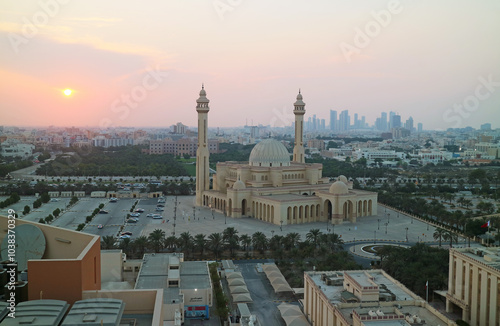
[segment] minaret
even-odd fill
[[[202,88],[199,94],[199,98],[196,100],[197,104],[196,109],[198,113],[198,145],[196,157],[196,206],[203,206],[203,192],[209,189],[209,153],[207,137],[207,124],[209,108],[209,101],[206,97],[206,93],[202,84]]]
[[[295,124],[295,141],[293,153],[293,161],[300,163],[305,163],[305,153],[303,141],[303,117],[305,113],[305,104],[302,100],[302,96],[299,88],[299,92],[297,96],[296,101],[294,104]]]

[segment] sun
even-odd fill
[[[64,95],[69,96],[74,92],[70,89],[66,89],[63,91]]]

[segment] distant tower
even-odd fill
[[[207,124],[209,108],[209,101],[206,97],[206,93],[202,84],[202,89],[199,94],[199,98],[196,100],[197,104],[196,109],[198,113],[198,145],[196,157],[196,206],[203,206],[203,192],[209,189],[209,153],[207,137]]]
[[[296,98],[296,102],[294,104],[295,124],[295,141],[293,153],[293,161],[300,163],[305,163],[305,153],[303,141],[303,117],[305,113],[305,104],[302,100],[303,98],[299,89],[299,93]]]

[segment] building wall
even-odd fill
[[[105,251],[101,251],[101,282],[122,282],[123,259],[121,250],[112,250],[108,251],[104,250]]]
[[[468,322],[472,325],[485,325],[496,326],[500,325],[500,289],[499,285],[500,277],[500,271],[468,256],[456,250],[450,250],[449,281],[447,297],[447,311],[452,311],[452,303],[462,309],[462,319]]]

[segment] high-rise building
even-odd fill
[[[400,128],[402,127],[401,122],[401,116],[396,114],[392,116],[392,122],[391,129],[396,128]]]
[[[337,111],[333,110],[330,110],[330,130],[335,131],[337,131]]]
[[[325,130],[326,128],[326,121],[325,119],[321,119],[320,122],[320,128],[318,129],[322,130]]]
[[[405,128],[409,130],[409,131],[413,131],[414,127],[413,126],[414,122],[412,117],[411,116],[406,120],[405,124]]]
[[[386,112],[382,112],[381,114],[380,127],[382,128],[378,129],[382,131],[387,131],[389,129],[388,126],[387,114]]]
[[[484,123],[486,124],[482,124],[480,127],[480,129],[484,131],[488,131],[491,130],[491,123]]]
[[[388,130],[392,130],[390,129],[394,128],[393,123],[394,115],[395,117],[396,113],[392,111],[389,112],[389,113]]]
[[[418,132],[422,132],[423,130],[423,124],[422,123],[418,123],[417,126],[417,130]]]
[[[339,126],[338,131],[345,131],[349,130],[350,122],[350,118],[348,112],[348,110],[345,110],[341,112],[339,116]]]

